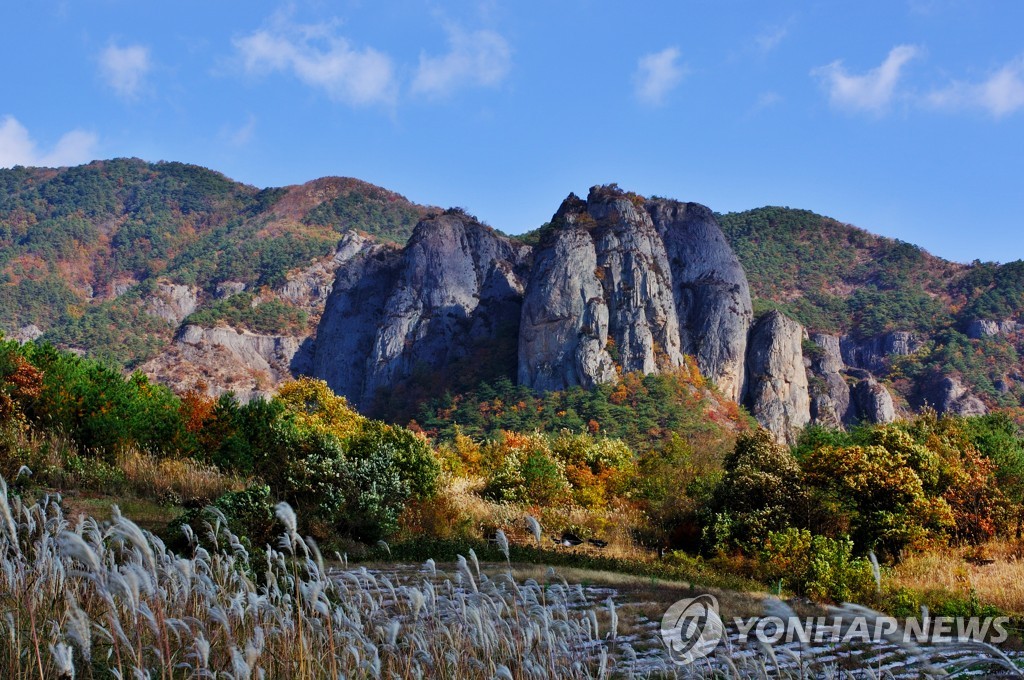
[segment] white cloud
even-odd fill
[[[244,147],[251,141],[255,133],[257,124],[257,120],[256,116],[250,113],[244,123],[236,127],[225,127],[222,131],[221,137],[231,145],[237,147]]]
[[[780,45],[783,41],[788,36],[793,19],[791,19],[783,24],[769,27],[755,37],[755,42],[760,52],[765,53],[770,52]]]
[[[946,88],[932,92],[926,98],[927,103],[937,108],[954,109],[982,109],[995,118],[1006,116],[1024,108],[1024,57],[1020,57],[1006,64],[984,81],[974,83],[957,81],[952,83]]]
[[[861,75],[852,75],[847,72],[840,60],[811,71],[812,76],[820,78],[828,90],[831,105],[840,109],[880,113],[886,109],[892,99],[903,68],[909,61],[920,55],[921,51],[918,47],[911,45],[900,45],[893,48],[881,65]]]
[[[418,67],[412,85],[413,92],[431,95],[446,95],[459,88],[471,86],[497,86],[511,69],[511,48],[502,36],[490,30],[483,30],[467,33],[452,25],[448,29],[449,52],[440,56],[428,56],[421,53]]]
[[[12,116],[7,115],[0,123],[0,167],[11,167],[16,165],[31,166],[58,167],[81,164],[92,159],[97,142],[97,138],[95,134],[79,130],[73,130],[63,135],[49,152],[40,152],[35,141],[31,138],[27,129]]]
[[[759,95],[750,113],[756,113],[773,107],[779,104],[784,99],[781,95],[773,91],[766,91]]]
[[[688,73],[688,68],[679,62],[681,54],[677,47],[670,47],[658,52],[647,54],[639,59],[636,71],[634,76],[636,96],[642,103],[655,106],[662,104],[666,95],[677,86]]]
[[[146,76],[151,68],[149,49],[141,45],[132,45],[124,47],[110,45],[101,52],[99,58],[100,71],[107,84],[122,98],[127,100],[136,99],[144,85]]]
[[[279,72],[290,73],[307,85],[322,90],[333,99],[357,106],[393,102],[396,92],[394,70],[390,56],[369,47],[361,49],[353,47],[347,39],[335,33],[335,24],[293,25],[282,19],[277,19],[271,27],[234,40],[234,44],[241,57],[246,71],[252,74]]]

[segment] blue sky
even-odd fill
[[[593,0],[434,2],[180,0],[174,3],[133,0],[35,0],[8,4],[0,16],[0,55],[6,67],[0,97],[0,166],[72,164],[117,156],[198,163],[259,187],[299,183],[325,175],[358,176],[426,204],[462,206],[495,227],[516,234],[547,221],[567,193],[612,181],[637,192],[697,201],[723,212],[767,205],[802,207],[918,244],[947,259],[1010,261],[1024,255],[1024,3],[946,0],[785,3],[714,1],[619,3]]]

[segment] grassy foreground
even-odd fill
[[[283,503],[276,510],[285,531],[278,543],[257,560],[220,518],[205,528],[203,541],[186,527],[191,554],[182,556],[168,550],[163,542],[116,511],[108,523],[84,516],[71,523],[59,498],[49,495],[30,505],[12,493],[0,477],[0,676],[14,680],[37,678],[426,678],[764,677],[852,677],[866,670],[846,668],[810,657],[785,665],[769,651],[738,656],[728,647],[720,649],[715,660],[699,667],[675,667],[666,655],[650,655],[640,671],[632,621],[655,619],[667,603],[693,592],[687,585],[592,571],[541,572],[541,566],[513,566],[504,533],[496,538],[505,566],[482,568],[474,550],[442,571],[431,558],[403,579],[363,567],[329,570],[314,541],[298,536],[294,511]],[[601,601],[566,579],[612,583],[630,602]],[[733,616],[758,614],[757,597],[719,593]],[[1010,661],[996,654],[968,658],[968,664],[1001,662],[1004,671],[1016,672]]]

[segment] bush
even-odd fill
[[[748,551],[755,551],[771,532],[782,531],[796,524],[802,524],[806,519],[808,495],[802,481],[802,473],[795,459],[787,448],[777,443],[768,431],[760,429],[738,438],[734,451],[727,456],[724,465],[725,472],[720,482],[713,490],[707,507],[702,510],[705,549],[711,551],[730,551],[737,548]]]
[[[167,529],[167,537],[172,547],[184,547],[183,526],[188,525],[204,545],[209,545],[207,533],[202,523],[217,524],[217,515],[209,511],[211,507],[221,512],[228,521],[228,528],[251,548],[260,548],[272,542],[279,530],[274,515],[274,507],[269,486],[265,484],[255,484],[241,491],[226,493],[219,497],[209,507],[191,509],[172,522]]]
[[[868,559],[853,557],[853,542],[847,538],[833,539],[825,536],[813,535],[805,529],[788,528],[784,531],[769,533],[761,549],[759,555],[765,577],[771,582],[780,581],[798,593],[817,601],[845,602],[852,601],[861,601],[872,593],[876,585]]]
[[[483,492],[484,496],[500,502],[513,502],[542,505],[550,505],[566,497],[570,489],[564,464],[554,458],[543,436],[535,435],[526,439],[525,445],[512,445],[502,455],[501,462],[488,479]],[[507,434],[506,442],[513,438]]]

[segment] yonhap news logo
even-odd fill
[[[835,609],[832,616],[797,617],[761,616],[745,618],[736,617],[729,620],[730,643],[741,647],[753,643],[758,649],[791,643],[810,644],[822,650],[860,644],[939,645],[954,643],[984,643],[997,646],[1008,639],[1009,617],[931,617],[898,619],[848,605],[849,609]],[[726,625],[721,616],[717,599],[708,593],[677,601],[665,612],[661,624],[661,636],[671,661],[679,665],[688,665],[712,655],[726,636]]]
[[[708,594],[703,594],[696,597],[684,599],[676,602],[668,609],[663,617],[661,627],[661,636],[670,657],[676,664],[687,665],[710,655],[717,647],[725,633],[724,624],[720,616],[717,598]]]

